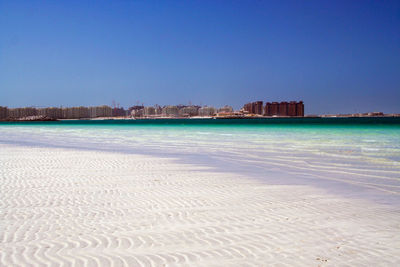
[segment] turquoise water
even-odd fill
[[[66,120],[46,122],[10,122],[0,121],[0,125],[18,125],[22,124],[29,125],[27,124],[36,125],[40,124],[43,125],[86,125],[278,125],[276,124],[293,125],[295,124],[300,125],[379,125],[400,125],[400,117],[355,117],[329,118],[307,117],[301,117],[281,118],[277,117],[275,118],[260,118],[238,119],[147,119],[125,120]]]
[[[400,125],[398,120],[375,120],[366,118],[370,120],[353,120],[353,124],[346,120],[312,121],[299,121],[295,123],[285,120],[274,123],[257,120],[237,120],[230,124],[228,119],[215,123],[216,120],[114,121],[79,121],[32,123],[0,123],[0,143],[11,144],[91,149],[149,154],[168,157],[194,164],[201,164],[223,171],[235,171],[270,182],[289,183],[289,182],[304,183],[326,181],[351,187],[355,190],[370,190],[396,196],[400,194]],[[299,177],[303,178],[296,181],[292,180]]]

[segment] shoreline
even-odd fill
[[[213,155],[201,153],[186,153],[182,151],[166,151],[162,152],[148,148],[142,148],[138,150],[134,148],[127,148],[115,146],[105,147],[97,147],[93,144],[83,147],[75,145],[52,145],[43,143],[27,142],[15,142],[11,141],[5,142],[0,139],[0,145],[7,145],[24,148],[41,149],[61,149],[73,152],[75,151],[99,153],[116,153],[122,155],[130,155],[148,157],[158,157],[164,159],[172,159],[175,163],[183,165],[204,167],[219,173],[227,170],[271,186],[280,185],[296,186],[301,185],[309,186],[336,196],[342,198],[366,201],[396,209],[400,207],[400,191],[394,191],[384,187],[379,187],[375,188],[372,184],[359,184],[352,181],[346,181],[346,177],[340,177],[340,175],[327,171],[315,169],[306,169],[299,166],[291,165],[281,165],[285,162],[273,162],[266,164],[260,164],[257,162],[248,162],[235,158],[222,158],[221,155]],[[267,172],[277,175],[265,179],[264,174]],[[364,174],[360,173],[351,174],[356,177]]]
[[[307,124],[334,125],[341,124],[345,125],[370,124],[385,124],[400,125],[400,116],[379,116],[377,117],[255,117],[233,118],[215,117],[193,118],[142,118],[138,119],[130,118],[111,118],[113,117],[97,118],[71,119],[63,119],[13,120],[0,120],[0,124],[18,124],[31,123],[38,124],[42,123],[55,124],[80,124],[84,123],[91,124],[108,124],[112,123],[129,124],[208,124],[260,124]]]

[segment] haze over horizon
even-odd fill
[[[113,100],[126,108],[141,102],[146,105],[189,104],[220,106],[231,105],[237,110],[250,100],[277,101],[304,100],[306,114],[346,113],[381,111],[387,113],[400,113],[400,1],[272,1],[125,1],[0,1],[0,106],[18,107],[27,106],[76,106],[111,105]]]

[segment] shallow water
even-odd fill
[[[400,127],[397,123],[381,124],[371,123],[353,124],[312,124],[306,123],[284,124],[227,124],[219,125],[203,123],[199,124],[187,124],[183,123],[165,124],[154,123],[138,124],[131,124],[124,122],[102,123],[80,122],[76,123],[0,124],[0,143],[9,143],[25,145],[65,147],[119,151],[129,153],[142,153],[175,158],[184,161],[205,165],[224,171],[240,172],[246,175],[272,183],[280,183],[313,184],[321,186],[328,190],[344,192],[360,197],[364,191],[369,196],[379,195],[380,200],[384,199],[388,202],[400,203]]]

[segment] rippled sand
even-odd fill
[[[173,159],[139,155],[71,149],[29,147],[0,144],[0,266],[43,266],[47,265],[106,266],[161,266],[165,265],[210,266],[323,266],[327,265],[352,266],[400,266],[400,211],[394,207],[383,206],[364,200],[346,199],[309,186],[283,185],[271,185],[227,170],[223,172],[199,166],[181,163]]]

